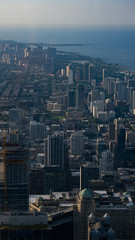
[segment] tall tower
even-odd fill
[[[78,82],[82,79],[81,78],[80,68],[77,68],[75,74],[75,78],[76,82]]]
[[[71,155],[83,155],[84,153],[84,145],[86,138],[82,133],[81,131],[76,131],[78,132],[73,133],[70,138],[70,151]]]
[[[93,65],[89,65],[89,80],[88,78],[89,83],[92,83],[92,81],[94,78],[94,66]]]
[[[86,164],[82,164],[80,167],[80,190],[85,189],[83,188],[88,188],[90,183],[90,180],[99,180],[99,166],[97,164],[93,163],[88,163]]]
[[[53,134],[48,136],[45,140],[44,151],[45,149],[45,164],[46,166],[57,165],[62,169],[64,169],[64,139],[63,132],[56,132]]]
[[[68,83],[71,84],[73,83],[73,71],[72,66],[70,63],[67,67],[66,65],[66,75],[68,78]]]
[[[95,202],[93,196],[93,194],[90,189],[82,189],[84,190],[80,191],[77,197],[77,209],[75,211],[74,218],[74,239],[77,240],[88,240],[88,220],[87,220],[90,213],[93,213],[95,209]]]
[[[76,85],[76,107],[78,111],[83,111],[84,109],[84,104],[85,106],[84,99],[84,85],[81,83],[80,83]]]
[[[108,126],[108,139],[112,141],[116,140],[115,139],[115,124],[113,123],[109,123]]]
[[[2,148],[0,151],[0,210],[1,212],[6,211],[4,212],[17,211],[28,211],[29,207],[28,183],[28,150],[22,147],[17,144],[6,143]]]
[[[75,89],[73,89],[69,91],[68,96],[68,106],[71,107],[75,107],[76,103],[76,93]]]
[[[31,140],[40,139],[44,139],[46,136],[46,127],[45,123],[41,123],[36,121],[31,121],[30,124],[30,136]]]
[[[85,81],[89,81],[89,73],[90,75],[89,66],[90,66],[89,63],[85,62],[83,65],[83,80]]]
[[[115,137],[116,146],[115,153],[116,163],[117,161],[116,167],[124,167],[125,165],[124,153],[125,149],[125,128],[122,124],[121,126],[119,126],[116,132]]]
[[[101,174],[104,170],[105,172],[110,171],[114,171],[114,159],[113,154],[109,151],[111,150],[106,149],[108,150],[102,152],[102,158],[100,158],[99,162],[100,176],[101,178]]]

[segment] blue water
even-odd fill
[[[61,47],[57,50],[71,51],[86,55],[93,57],[97,57],[102,58],[105,62],[110,63],[116,63],[124,66],[131,70],[135,71],[135,27],[130,27],[122,28],[118,27],[119,28],[61,28],[45,28],[39,29],[35,28],[19,29],[11,28],[13,29],[1,28],[0,31],[0,39],[5,40],[12,40],[22,42],[45,43],[55,44],[57,43],[70,44],[74,43],[75,44],[79,43],[82,44],[86,44],[83,46],[77,46]]]

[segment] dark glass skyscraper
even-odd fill
[[[28,183],[28,150],[23,148],[18,145],[12,144],[5,145],[0,151],[0,210],[1,212],[6,211],[4,212],[17,211],[28,211],[29,207]]]
[[[83,111],[84,109],[84,104],[85,106],[84,101],[84,85],[82,83],[78,83],[76,86],[76,107],[78,111]]]

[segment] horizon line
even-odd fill
[[[113,28],[113,27],[117,28],[122,27],[120,28],[129,27],[135,27],[135,26],[134,22],[133,24],[51,24],[49,25],[45,24],[0,24],[0,28],[22,28],[20,29],[24,28],[27,29],[32,28],[30,29],[35,28],[99,28],[103,27],[108,28],[108,27]]]

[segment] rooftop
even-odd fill
[[[83,189],[83,190],[79,192],[79,196],[81,196],[83,198],[92,198],[93,196],[93,195],[90,189],[85,189],[87,188]]]

